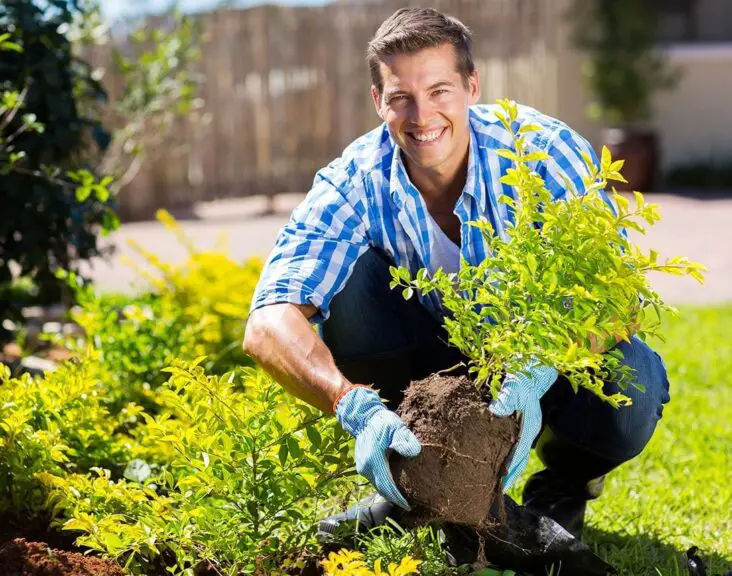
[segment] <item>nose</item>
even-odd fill
[[[425,127],[429,125],[432,116],[434,112],[433,106],[429,98],[423,97],[417,97],[412,100],[410,107],[410,119],[417,127]]]

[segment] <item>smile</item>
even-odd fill
[[[439,141],[448,128],[446,127],[433,130],[414,132],[406,132],[412,142],[417,146],[426,146],[433,145]]]

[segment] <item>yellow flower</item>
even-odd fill
[[[408,556],[402,559],[398,565],[394,563],[390,563],[386,571],[381,568],[381,559],[376,560],[373,572],[368,568],[363,560],[363,554],[353,551],[343,549],[336,553],[330,553],[328,558],[321,563],[324,567],[326,576],[402,576],[419,575],[417,569],[421,562]]]

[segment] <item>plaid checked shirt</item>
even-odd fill
[[[407,266],[413,274],[430,264],[429,214],[420,193],[410,182],[398,148],[383,124],[356,140],[345,149],[342,156],[317,173],[311,190],[281,230],[258,283],[251,310],[274,303],[312,304],[320,310],[310,319],[315,324],[328,318],[331,300],[345,285],[357,259],[371,246],[378,247],[391,257],[397,266]],[[512,138],[495,115],[499,105],[476,105],[469,109],[470,141],[467,180],[454,212],[461,221],[461,256],[471,264],[478,264],[486,255],[481,231],[466,224],[485,216],[499,234],[504,234],[511,215],[506,204],[497,201],[503,193],[515,198],[513,189],[498,181],[512,163],[496,154],[496,149],[512,147]],[[599,165],[596,155],[587,141],[563,123],[526,106],[519,106],[517,125],[539,124],[543,130],[526,135],[528,151],[542,150],[550,156],[549,160],[535,163],[535,171],[544,178],[556,201],[571,193],[584,193],[583,179],[588,173],[579,151],[584,151]],[[439,319],[444,314],[435,293],[425,296],[419,295],[422,304]],[[565,181],[572,182],[574,190],[566,190]]]

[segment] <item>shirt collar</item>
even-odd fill
[[[476,136],[471,122],[469,128],[470,140],[466,182],[458,203],[462,202],[464,195],[470,195],[477,203],[482,212],[485,208],[485,197],[483,177],[480,165],[480,153]],[[391,144],[393,153],[391,160],[389,182],[391,197],[400,209],[404,202],[410,195],[420,194],[410,180],[401,153],[400,149],[389,133],[389,140]]]

